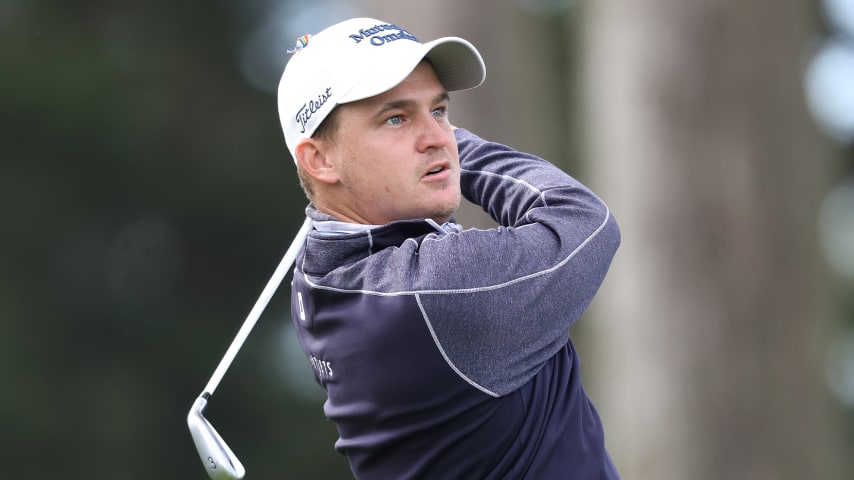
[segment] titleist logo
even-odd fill
[[[320,110],[320,109],[331,97],[331,87],[327,87],[325,91],[318,95],[316,100],[313,99],[305,103],[298,111],[295,118],[301,127],[300,133],[306,133],[306,126],[313,114]]]

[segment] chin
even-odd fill
[[[440,224],[444,223],[448,221],[453,217],[457,210],[460,204],[456,204],[446,209],[437,211],[428,217]]]
[[[441,225],[449,221],[454,216],[433,216],[429,218],[438,224]]]

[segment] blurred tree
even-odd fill
[[[626,478],[663,480],[739,478],[764,479],[848,478],[839,470],[821,364],[828,324],[815,231],[815,214],[826,176],[825,153],[804,109],[800,82],[809,34],[810,11],[808,1],[728,0],[690,2],[600,0],[586,3],[584,45],[586,142],[596,185],[611,205],[623,230],[623,247],[596,305],[598,345],[594,349],[609,365],[610,377],[596,384],[617,462]]]
[[[0,3],[0,132],[0,193],[3,233],[0,237],[0,421],[3,476],[17,479],[74,478],[98,479],[205,478],[205,474],[186,427],[187,412],[296,231],[306,205],[279,129],[274,96],[251,88],[241,75],[236,52],[247,27],[257,20],[248,3],[239,20],[226,1],[200,5],[158,1],[127,5],[81,1],[72,3],[10,0]],[[279,294],[269,308],[212,401],[208,415],[248,467],[250,478],[343,478],[349,473],[344,459],[331,451],[336,429],[323,419],[320,400],[303,395],[283,376],[283,342],[290,327],[286,295]]]

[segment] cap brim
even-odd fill
[[[422,54],[387,62],[380,68],[369,68],[367,76],[355,84],[353,88],[341,96],[337,103],[349,103],[378,95],[390,90],[407,78],[422,60],[427,59],[432,65],[440,81],[447,91],[465,90],[477,87],[485,81],[485,65],[481,56],[474,46],[466,40],[456,37],[445,37],[423,44]]]
[[[449,91],[454,91],[470,89],[481,85],[485,79],[485,64],[480,54],[470,42],[458,37],[445,37],[424,44],[428,51],[425,56],[431,63],[444,87]]]

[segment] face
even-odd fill
[[[449,220],[460,204],[459,163],[458,152],[452,126],[448,122],[448,95],[429,63],[425,60],[406,79],[393,89],[374,97],[338,106],[338,127],[332,142],[324,142],[324,154],[335,170],[335,179],[317,199],[318,208],[346,221],[367,224],[384,224],[395,220],[431,218],[440,223]]]

